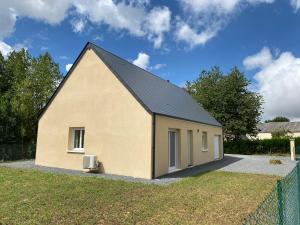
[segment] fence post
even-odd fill
[[[296,156],[295,155],[295,140],[296,139],[292,138],[290,140],[290,146],[291,160],[295,161]]]
[[[298,205],[298,216],[299,216],[298,220],[298,224],[300,224],[300,167],[298,162],[296,166],[297,168],[297,175],[298,191],[298,203],[297,201]]]
[[[278,225],[283,225],[284,220],[283,209],[283,205],[282,188],[282,184],[281,180],[277,180],[277,195],[278,209],[279,221]]]

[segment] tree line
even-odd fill
[[[34,58],[28,51],[24,50],[17,52],[15,51],[9,54],[6,58],[0,53],[0,144],[13,144],[18,143],[22,144],[27,143],[35,143],[36,139],[38,118],[39,113],[62,79],[62,75],[59,69],[59,65],[55,63],[49,53],[45,53]]]

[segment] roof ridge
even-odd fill
[[[108,53],[113,55],[114,56],[131,65],[143,71],[144,71],[150,75],[159,79],[167,83],[172,85],[181,90],[182,90],[184,89],[180,87],[175,84],[170,82],[151,72],[147,71],[147,70],[140,67],[117,55],[97,45],[91,42],[88,42],[88,44],[89,44],[98,48],[99,48],[104,51]]]

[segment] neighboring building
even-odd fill
[[[286,131],[287,133],[287,135],[294,137],[300,137],[300,122],[271,122],[267,123],[262,123],[258,124],[258,131],[257,138],[260,139],[271,139],[272,137],[272,133],[278,131]]]
[[[193,99],[185,90],[174,85],[88,42],[54,94],[39,117],[36,158],[36,164],[46,166],[78,170],[83,170],[83,155],[96,155],[101,164],[101,170],[105,173],[151,179],[177,170],[223,158],[223,142],[221,125]]]

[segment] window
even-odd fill
[[[76,150],[83,151],[84,147],[84,135],[85,131],[84,128],[74,128],[73,131],[73,150]]]
[[[207,141],[207,132],[202,132],[202,151],[207,151],[208,150]]]

